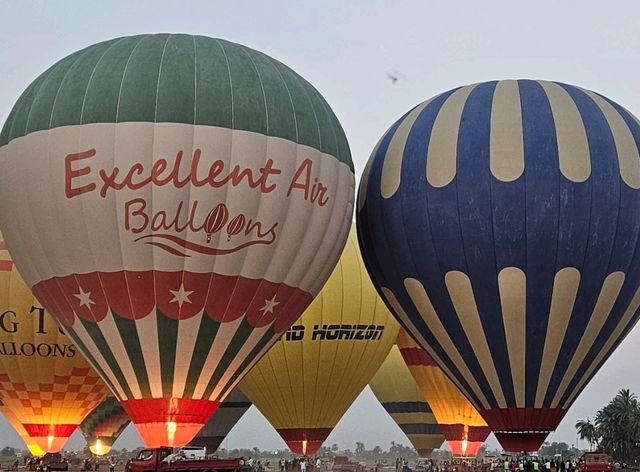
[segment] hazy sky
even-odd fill
[[[37,75],[61,58],[89,44],[124,35],[157,32],[179,32],[208,35],[238,42],[266,53],[288,65],[316,86],[338,115],[349,139],[358,178],[375,142],[392,122],[418,102],[456,86],[490,79],[527,78],[559,80],[598,91],[640,115],[639,79],[640,65],[640,4],[635,0],[609,2],[595,1],[425,1],[228,1],[174,2],[158,1],[0,1],[0,123],[4,120],[18,96]],[[574,421],[590,415],[622,387],[640,393],[638,362],[640,335],[637,330],[629,336],[577,400],[558,430],[548,439],[576,443]],[[369,447],[378,444],[387,447],[390,441],[407,442],[367,388],[351,408],[326,442],[352,447],[359,438]],[[263,448],[284,448],[283,442],[254,408],[229,435],[228,447],[255,446]],[[0,420],[0,444],[20,444],[4,420]],[[116,447],[132,447],[140,442],[131,427]],[[393,85],[386,74],[389,70],[400,78]],[[83,442],[75,436],[70,445],[80,447]]]

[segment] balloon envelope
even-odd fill
[[[429,404],[454,456],[475,456],[490,433],[488,426],[480,414],[423,349],[416,344],[402,328],[396,341],[400,354],[423,395]]]
[[[1,412],[23,441],[31,454],[35,456],[43,456],[45,452],[36,442],[35,440],[31,438],[22,424],[14,414],[0,401],[0,414]]]
[[[131,421],[125,411],[116,398],[112,396],[108,396],[85,418],[79,426],[82,434],[87,442],[89,449],[94,455],[101,456],[105,455],[109,453],[114,443]]]
[[[55,320],[42,308],[20,276],[0,234],[0,396],[4,405],[15,417],[30,438],[45,452],[57,452],[62,448],[83,418],[104,398],[108,391],[106,386],[66,335],[59,328]]]
[[[640,124],[627,110],[599,94],[566,84],[531,80],[505,80],[461,87],[439,95],[414,107],[387,131],[374,150],[361,181],[357,220],[364,258],[372,278],[410,333],[475,405],[506,450],[536,450],[551,430],[556,428],[573,401],[637,321],[640,302],[639,234],[640,230]]]
[[[190,443],[191,446],[195,446],[206,447],[207,453],[212,453],[216,451],[234,426],[251,406],[252,404],[244,394],[236,387],[225,399],[221,404],[218,409],[196,436]]]
[[[346,239],[352,217],[354,177],[348,144],[339,122],[318,91],[288,67],[259,52],[223,40],[180,34],[154,34],[120,38],[92,45],[59,61],[34,81],[17,101],[0,135],[0,223],[25,280],[93,364],[127,411],[147,446],[186,445],[243,375],[301,314],[332,271]]]
[[[241,389],[278,432],[293,452],[312,455],[317,451],[348,408],[367,384],[383,362],[396,339],[399,327],[377,294],[368,277],[360,256],[354,230],[334,271],[320,293],[296,323],[251,371],[240,384]]]
[[[398,425],[414,447],[420,457],[428,457],[434,449],[440,448],[445,439],[432,411],[406,365],[397,346],[393,346],[382,365],[369,383],[371,389],[386,411]]]

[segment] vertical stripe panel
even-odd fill
[[[357,200],[357,212],[361,211],[364,206],[366,198],[368,188],[368,184],[369,176],[375,157],[382,142],[383,138],[381,138],[377,143],[374,148],[366,164],[361,177],[358,191]]]
[[[499,81],[494,92],[491,110],[490,159],[490,169],[494,177],[503,182],[511,182],[520,177],[524,171],[524,152],[522,134],[522,121],[519,90],[516,81],[512,80]]]
[[[521,269],[514,267],[508,267],[501,270],[498,275],[498,282],[509,360],[515,399],[515,406],[519,408],[525,408],[525,379],[526,361],[524,347],[526,343],[526,313],[525,309],[526,303],[526,276]]]
[[[150,396],[150,392],[147,371],[147,367],[144,363],[144,358],[142,353],[142,349],[135,324],[135,320],[127,319],[110,313],[101,321],[95,325],[102,335],[106,334],[109,339],[104,341],[108,344],[123,373],[125,380],[131,388],[136,399]],[[136,397],[136,389],[139,393]]]
[[[583,182],[588,179],[591,173],[591,159],[586,132],[581,116],[575,103],[567,92],[561,87],[553,82],[539,81],[547,96],[552,112],[556,133],[558,152],[559,168],[564,177],[573,182]]]
[[[72,328],[66,328],[69,335],[73,340],[75,344],[80,345],[90,354],[86,357],[92,357],[100,371],[107,377],[109,385],[115,390],[115,394],[121,399],[125,399],[128,398],[127,392],[125,393],[121,383],[109,364],[100,352],[81,322],[75,322]]]
[[[173,386],[174,396],[183,397],[186,389],[188,372],[194,357],[198,355],[195,347],[198,334],[198,330],[201,325],[202,317],[208,317],[207,313],[199,313],[198,315],[185,319],[180,320],[178,327],[177,339],[175,355],[175,365]]]
[[[457,271],[451,271],[446,274],[445,281],[450,296],[456,310],[457,315],[474,352],[487,379],[500,408],[506,408],[506,402],[491,353],[488,346],[487,337],[484,330],[469,277],[464,273]]]
[[[381,287],[381,290],[387,302],[392,308],[394,314],[399,320],[406,331],[415,339],[424,339],[410,320],[408,316],[399,303],[392,291],[385,287]],[[452,372],[433,349],[428,345],[422,344],[421,346],[436,362],[446,374],[455,384],[462,393],[469,399],[474,398],[461,382],[457,376],[454,376]]]
[[[442,106],[433,125],[427,153],[426,173],[427,181],[434,187],[443,187],[452,181],[456,173],[456,163],[459,124],[466,100],[476,85],[470,85],[462,88],[451,94]]]
[[[262,349],[263,345],[263,341],[266,335],[273,332],[271,325],[252,329],[249,335],[244,341],[241,347],[228,365],[226,369],[207,398],[217,399],[221,398],[222,392],[226,390],[228,386],[237,376],[237,371],[242,368],[243,364],[251,361],[251,353],[257,349]]]
[[[142,349],[142,354],[148,377],[150,393],[153,398],[163,398],[161,371],[160,353],[161,349],[159,342],[157,322],[157,317],[154,311],[146,316],[134,321]]]
[[[405,281],[405,287],[412,301],[422,316],[425,321],[430,327],[433,333],[440,342],[455,364],[460,370],[464,378],[471,387],[479,399],[484,408],[489,408],[489,404],[484,394],[462,358],[457,348],[450,338],[448,333],[442,324],[421,282],[415,279],[407,278]]]
[[[203,366],[199,373],[199,375],[193,394],[193,398],[204,398],[204,393],[210,379],[210,375],[203,374],[214,372],[220,361],[227,349],[236,332],[239,328],[244,318],[240,317],[233,321],[220,323],[218,330]]]
[[[487,82],[477,86],[468,97],[461,119],[459,130],[457,164],[458,168],[455,184],[457,196],[457,213],[462,241],[464,264],[459,270],[473,281],[472,290],[482,336],[486,337],[490,329],[493,333],[488,340],[487,356],[481,358],[472,346],[466,347],[468,341],[458,346],[471,370],[479,368],[485,373],[486,384],[480,383],[482,390],[500,392],[493,395],[497,406],[505,402],[513,403],[512,379],[509,370],[507,346],[504,333],[497,278],[496,258],[495,253],[503,249],[495,244],[493,232],[493,212],[490,165],[491,106],[496,82]],[[448,317],[438,312],[449,333],[456,327],[447,321]],[[450,225],[453,216],[449,216]],[[479,367],[473,366],[476,361]],[[494,274],[491,278],[486,274]]]
[[[400,185],[402,168],[402,162],[407,139],[412,128],[416,120],[429,103],[436,97],[422,103],[413,109],[400,124],[393,135],[386,152],[383,163],[381,178],[381,194],[383,198],[387,199],[393,196],[397,191]]]
[[[519,82],[523,123],[523,135],[525,154],[525,185],[524,189],[525,201],[525,238],[526,258],[525,267],[527,277],[526,306],[527,313],[549,313],[554,277],[557,270],[556,265],[559,218],[559,174],[557,148],[557,143],[551,107],[542,87],[536,81],[522,80]],[[544,316],[526,316],[526,330],[528,334],[525,347],[527,354],[525,379],[538,379],[548,319]],[[535,402],[536,386],[535,382],[527,382],[525,394],[525,404],[530,405]],[[544,213],[539,210],[545,208]]]
[[[621,337],[625,329],[640,307],[640,288],[638,288],[631,302],[611,335],[576,386],[569,396],[567,400],[561,407],[568,408],[573,402],[576,396],[582,389],[587,380],[591,378],[597,366],[599,366],[605,356],[610,354],[611,349],[614,345]]]
[[[597,105],[603,113],[612,132],[615,143],[618,159],[620,176],[627,185],[634,189],[640,189],[640,157],[636,143],[632,134],[624,119],[616,109],[607,101],[600,96],[588,90],[583,90]]]
[[[621,272],[615,272],[606,277],[604,282],[594,309],[589,319],[588,324],[572,357],[570,364],[566,370],[559,387],[556,391],[554,398],[551,404],[552,408],[558,407],[559,401],[576,371],[583,362],[588,351],[606,321],[617,298],[625,278],[625,274]]]
[[[553,291],[542,360],[538,381],[534,407],[543,408],[543,401],[546,396],[550,379],[559,354],[562,343],[566,335],[567,327],[574,305],[580,281],[580,272],[574,268],[563,268],[556,274],[554,282]]]
[[[570,264],[581,272],[581,279],[573,311],[567,329],[571,336],[565,336],[549,385],[548,391],[544,401],[545,406],[550,406],[556,393],[567,388],[567,383],[561,390],[560,385],[570,367],[574,353],[581,348],[580,344],[596,306],[606,278],[614,271],[610,269],[616,237],[620,223],[620,204],[622,184],[620,177],[614,138],[610,128],[602,112],[590,97],[575,87],[560,84],[571,97],[580,112],[588,138],[592,172],[584,187],[589,193],[584,192],[581,199],[576,192],[575,207],[567,206],[565,210],[569,215],[584,211],[588,219],[586,224],[580,222],[578,228],[566,227],[567,234],[561,238],[556,237],[556,244],[562,252],[566,252],[565,247],[574,248],[579,241],[583,251],[583,255],[576,265]],[[584,184],[572,183],[571,187],[582,188]],[[561,195],[560,206],[565,205],[565,197]],[[586,211],[582,209],[588,201],[588,207]],[[583,235],[587,243],[582,246]]]

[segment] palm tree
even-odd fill
[[[600,444],[611,456],[620,461],[632,464],[637,457],[639,452],[637,444],[640,439],[640,404],[636,396],[627,389],[619,391],[615,398],[598,412],[595,419],[595,425],[600,436]]]
[[[596,449],[599,449],[599,435],[598,430],[588,417],[587,420],[578,420],[575,425],[577,431],[580,438],[589,442],[590,446],[590,450],[592,450],[592,447],[595,443]]]

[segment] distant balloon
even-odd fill
[[[18,273],[7,250],[3,238],[0,234],[0,397],[5,407],[12,413],[31,439],[45,452],[57,452],[62,448],[83,418],[102,401],[109,390],[72,343],[60,330],[56,322],[38,303]]]
[[[430,407],[406,365],[397,346],[393,346],[384,362],[369,383],[374,394],[387,412],[398,425],[414,447],[420,457],[428,457],[434,449],[440,448],[445,439]]]
[[[45,452],[36,442],[35,440],[31,438],[22,424],[14,414],[0,401],[0,414],[1,412],[23,441],[31,454],[35,456],[43,456]]]
[[[85,439],[92,454],[99,456],[106,455],[111,451],[113,444],[131,421],[124,409],[115,397],[109,396],[96,407],[83,421],[80,425],[81,432]]]
[[[346,411],[370,380],[383,362],[396,339],[399,327],[377,294],[369,279],[361,258],[353,229],[338,264],[319,294],[296,323],[251,371],[240,384],[241,389],[278,432],[294,453],[314,455]]]
[[[481,415],[423,349],[421,348],[401,329],[397,341],[399,351],[414,380],[429,404],[454,456],[475,456],[480,448],[491,432]]]
[[[405,327],[455,383],[480,412],[504,448],[511,451],[536,450],[561,421],[569,407],[638,320],[640,301],[640,123],[631,113],[602,95],[567,84],[530,80],[504,80],[459,87],[417,105],[393,125],[376,145],[362,178],[358,200],[358,232],[371,277]]]
[[[352,222],[354,173],[346,137],[335,115],[317,90],[287,66],[257,51],[223,40],[180,34],[151,34],[115,39],[92,45],[59,61],[36,79],[17,101],[0,134],[0,224],[19,269],[42,304],[53,314],[117,396],[148,446],[187,445],[246,372],[293,323],[317,294],[338,260]]]
[[[225,399],[221,404],[218,409],[196,436],[190,443],[191,446],[195,446],[206,447],[207,453],[212,453],[216,451],[222,443],[228,434],[251,406],[252,404],[240,390],[236,387]]]

